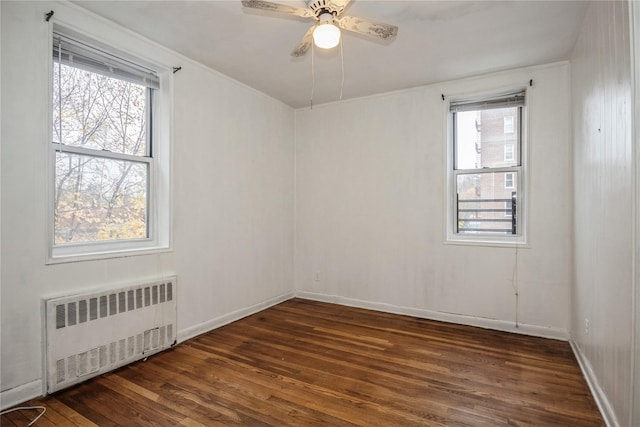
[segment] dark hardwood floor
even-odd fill
[[[119,426],[155,425],[214,426],[244,425],[255,426],[350,426],[600,426],[604,424],[568,343],[297,299],[293,299],[259,313],[195,338],[153,357],[28,404],[47,406],[47,413],[34,425]],[[18,412],[2,416],[1,426],[24,426],[37,412]]]

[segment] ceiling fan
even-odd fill
[[[381,39],[389,39],[395,37],[398,30],[398,26],[374,22],[366,19],[348,16],[341,16],[351,0],[306,0],[307,8],[302,8],[261,0],[242,0],[242,6],[249,8],[258,9],[313,19],[317,21],[307,32],[301,41],[290,54],[295,57],[303,56],[310,49],[312,41],[319,47],[328,49],[336,46],[340,40],[340,28],[357,33]]]

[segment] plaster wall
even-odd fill
[[[75,293],[106,286],[173,274],[178,276],[178,332],[181,340],[287,298],[293,294],[293,207],[294,111],[282,103],[148,41],[118,26],[67,3],[1,1],[2,120],[1,125],[1,236],[1,403],[3,408],[39,394],[42,389],[42,367],[40,299],[47,296]],[[55,10],[54,18],[109,44],[167,66],[183,66],[173,77],[173,193],[173,249],[166,253],[105,260],[46,265],[48,208],[47,204],[49,69],[51,54],[49,39],[50,25],[44,21],[44,13]]]
[[[631,68],[629,2],[593,2],[588,9],[579,38],[573,52],[571,73],[574,147],[573,153],[574,175],[574,216],[575,250],[571,337],[603,413],[610,425],[638,425],[631,422],[632,403],[634,298],[633,288],[634,243],[634,206],[638,196],[634,186],[634,164]]]
[[[566,339],[568,335],[571,273],[569,64],[558,63],[422,87],[296,111],[296,248],[295,281],[298,294],[307,297],[463,323]],[[528,245],[522,248],[452,244],[445,243],[447,118],[448,108],[442,97],[490,91],[513,86],[528,87],[528,163],[527,188]]]

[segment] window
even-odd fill
[[[505,116],[503,120],[503,131],[505,134],[510,133],[514,133],[514,116]]]
[[[510,162],[514,160],[514,144],[505,144],[504,147],[504,161],[506,162]]]
[[[522,128],[525,91],[520,91],[493,96],[456,99],[450,102],[450,116],[451,129],[449,153],[450,174],[449,191],[449,215],[447,236],[450,241],[507,242],[524,242],[522,207],[524,203],[523,190],[523,164],[522,157],[523,147]]]
[[[510,172],[511,173],[505,173],[504,178],[505,176],[504,187],[506,189],[513,189],[514,187],[514,174]]]
[[[168,223],[157,212],[160,205],[166,206],[168,198],[156,181],[158,169],[163,168],[166,162],[159,162],[161,144],[155,135],[164,128],[156,124],[160,79],[156,71],[98,43],[55,27],[53,37],[52,100],[52,160],[53,166],[51,258],[116,253],[126,251],[156,248],[167,244],[167,229],[159,230]]]

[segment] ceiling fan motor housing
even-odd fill
[[[335,17],[342,13],[344,9],[344,5],[339,5],[334,3],[330,0],[307,0],[307,7],[312,10],[318,20],[322,14],[329,13]]]

